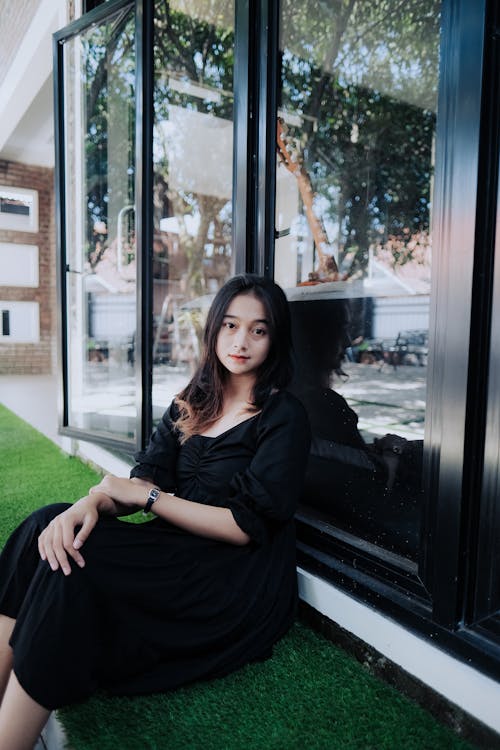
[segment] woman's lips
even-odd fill
[[[241,355],[229,355],[231,359],[241,362],[245,361],[250,358],[249,357]]]

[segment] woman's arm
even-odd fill
[[[101,491],[81,498],[70,507],[55,517],[38,537],[38,547],[41,558],[47,561],[54,572],[60,567],[65,575],[69,575],[71,571],[69,558],[73,559],[80,567],[84,567],[85,562],[83,557],[79,551],[95,526],[100,514],[111,514],[116,515],[117,511],[115,502]],[[75,529],[80,526],[79,530],[75,535]]]
[[[152,507],[155,514],[165,520],[187,531],[197,535],[242,546],[250,542],[250,537],[239,527],[229,509],[190,501],[161,491],[159,496]],[[108,474],[96,487],[91,489],[91,496],[94,492],[103,493],[112,498],[115,503],[135,509],[145,507],[150,490],[156,486],[152,483],[144,480],[119,478]]]
[[[54,572],[60,567],[65,575],[71,574],[70,557],[81,567],[85,567],[85,562],[80,550],[95,526],[100,515],[127,515],[134,512],[139,508],[120,503],[104,493],[93,489],[88,495],[79,499],[72,506],[55,517],[39,536],[38,541],[39,552],[42,559],[47,561]],[[142,488],[142,492],[147,494],[152,485],[150,481],[136,478],[129,481]],[[80,527],[76,535],[75,529]]]

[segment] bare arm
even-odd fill
[[[165,520],[191,533],[216,540],[242,546],[250,542],[250,537],[238,526],[230,509],[193,502],[161,491],[153,506],[154,513]],[[149,491],[156,485],[145,480],[125,479],[108,475],[95,487],[91,489],[91,494],[95,492],[103,493],[111,498],[120,506],[125,506],[135,509],[145,507]]]

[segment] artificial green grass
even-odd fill
[[[271,660],[249,666],[223,679],[191,685],[165,694],[131,698],[116,698],[100,693],[86,702],[58,712],[73,750],[277,750],[456,750],[465,750],[471,746],[439,723],[427,712],[372,675],[351,656],[303,624],[297,623],[276,648]],[[98,479],[98,474],[77,459],[67,457],[47,439],[0,405],[0,454],[2,458],[2,495],[0,501],[0,547],[10,532],[28,512],[48,502],[78,498]]]
[[[0,445],[1,487],[0,510],[0,548],[3,546],[8,536],[19,522],[32,511],[44,505],[54,502],[72,502],[87,493],[89,487],[100,481],[100,475],[81,461],[64,453],[52,442],[0,404]]]
[[[112,698],[99,694],[80,706],[66,709],[59,714],[74,750],[242,750],[419,750],[465,750],[471,746],[435,721],[427,712],[372,675],[352,657],[304,625],[297,623],[275,648],[274,656],[267,662],[251,665],[223,679],[191,685],[166,694],[131,698]]]

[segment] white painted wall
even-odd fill
[[[66,24],[68,7],[66,0],[40,0],[38,7],[0,87],[0,157],[42,166],[53,166],[54,158],[51,78],[52,74],[52,34]]]
[[[375,297],[373,315],[373,338],[396,338],[401,331],[410,330],[429,330],[429,312],[430,300],[428,295],[408,295],[404,297]]]

